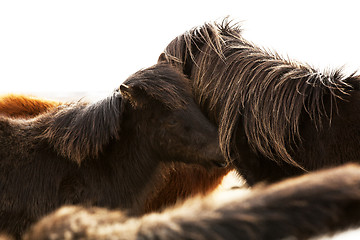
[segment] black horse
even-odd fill
[[[63,105],[30,119],[13,118],[4,116],[0,116],[0,231],[19,237],[26,227],[46,214],[65,204],[76,204],[86,206],[100,206],[110,208],[128,209],[130,214],[141,214],[144,209],[145,201],[151,194],[155,194],[155,189],[161,182],[163,177],[158,167],[160,163],[181,162],[200,164],[208,168],[215,165],[227,165],[218,144],[217,128],[207,120],[193,100],[188,80],[180,73],[168,64],[159,64],[148,69],[135,73],[109,97],[94,104],[76,103]]]
[[[222,151],[234,164],[239,173],[252,185],[261,181],[274,181],[320,168],[339,165],[346,162],[360,162],[360,123],[360,77],[353,74],[346,77],[338,70],[331,72],[321,72],[307,65],[284,59],[277,55],[268,52],[248,42],[242,37],[239,26],[230,24],[226,19],[222,24],[207,24],[193,29],[174,39],[159,58],[159,62],[170,62],[184,73],[191,81],[195,100],[208,117],[219,126],[219,138]]]

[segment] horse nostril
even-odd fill
[[[226,161],[213,161],[213,162],[217,167],[226,168],[228,166],[228,162]]]

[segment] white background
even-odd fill
[[[359,69],[360,42],[359,25],[360,21],[359,4],[354,1],[259,1],[255,0],[241,1],[228,1],[224,0],[212,1],[181,0],[175,1],[91,1],[63,0],[59,1],[43,0],[19,1],[15,0],[7,1],[0,0],[0,93],[13,92],[17,93],[72,92],[110,92],[135,71],[150,66],[156,62],[159,55],[169,42],[178,35],[191,28],[207,21],[220,20],[228,15],[236,21],[242,21],[245,37],[256,44],[278,52],[293,59],[308,63],[321,69],[345,66],[347,73]]]

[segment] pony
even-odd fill
[[[242,38],[240,26],[226,19],[221,23],[208,23],[190,30],[172,40],[159,57],[159,62],[168,62],[184,73],[191,81],[191,85],[195,100],[207,117],[219,127],[219,139],[222,152],[244,178],[250,186],[263,181],[272,182],[318,169],[340,165],[347,162],[360,162],[360,127],[358,123],[360,119],[360,76],[353,74],[345,76],[341,70],[327,71],[322,72],[306,64],[282,58],[278,54],[267,51]]]
[[[119,211],[112,211],[102,208],[87,208],[75,206],[65,206],[39,221],[24,235],[24,240],[66,239],[70,240],[81,239],[156,239],[160,240],[185,239],[209,240],[216,239],[240,239],[244,240],[263,239],[273,240],[278,239],[308,239],[324,235],[330,235],[350,227],[360,226],[360,218],[360,165],[349,164],[344,166],[319,171],[299,176],[266,186],[262,185],[255,186],[252,190],[246,192],[233,190],[200,198],[189,199],[183,204],[167,209],[161,213],[154,213],[138,217],[129,217],[126,213]]]
[[[213,168],[207,169],[200,165],[191,165],[179,162],[174,162],[173,164],[161,165],[162,169],[160,171],[163,175],[162,185],[158,184],[156,191],[152,194],[148,196],[144,206],[144,213],[147,213],[160,210],[168,206],[174,205],[177,202],[182,200],[199,194],[204,195],[209,193],[218,187],[221,183],[224,177],[231,169],[230,167],[226,168]],[[31,118],[43,113],[51,110],[65,103],[63,103],[56,101],[48,100],[33,96],[9,94],[0,97],[0,114],[16,118]]]
[[[109,209],[124,209],[131,215],[141,214],[147,198],[154,193],[164,177],[160,165],[175,162],[181,162],[201,165],[207,168],[216,167],[224,167],[227,163],[219,149],[217,128],[205,118],[193,100],[188,81],[183,75],[168,64],[159,64],[138,72],[131,76],[107,98],[91,104],[79,102],[62,105],[31,118],[13,118],[5,116],[0,116],[0,231],[14,236],[18,239],[29,225],[48,213],[65,204],[105,207]]]

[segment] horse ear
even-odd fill
[[[146,92],[138,87],[134,86],[129,86],[125,84],[121,84],[120,87],[120,91],[123,97],[129,101],[132,105],[134,107],[140,107],[144,104],[147,99],[146,98],[147,95]]]
[[[132,94],[133,96],[133,92],[132,88],[127,85],[123,84],[121,84],[120,87],[120,91],[124,98],[129,99],[127,100],[131,99]]]
[[[163,62],[167,63],[168,61],[165,53],[163,53],[159,56],[158,61],[158,63],[165,63]]]

